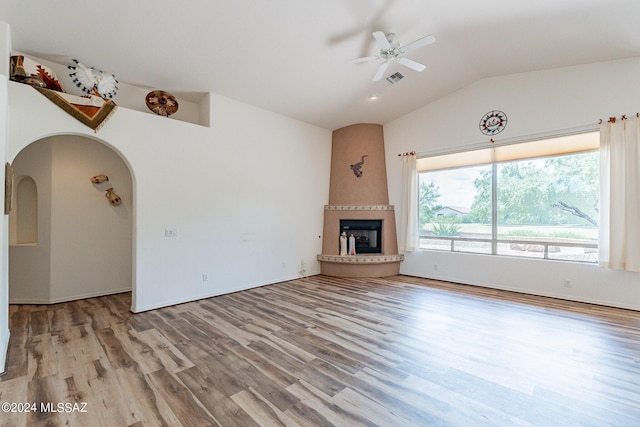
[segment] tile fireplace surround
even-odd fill
[[[333,131],[329,202],[324,209],[324,225],[322,251],[317,257],[321,264],[321,274],[342,277],[383,277],[399,274],[399,264],[403,259],[403,255],[398,254],[394,206],[388,204],[388,194],[383,134],[382,126],[374,124],[357,124]],[[370,220],[368,219],[382,220],[382,254],[357,254],[353,256],[339,256],[340,220]]]

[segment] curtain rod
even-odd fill
[[[608,123],[616,123],[617,118],[615,117],[611,117],[608,119]],[[621,115],[620,120],[625,120],[628,118],[627,115]],[[635,117],[640,118],[640,113],[635,113]],[[598,123],[602,125],[603,121],[601,118]]]
[[[409,155],[414,155],[421,158],[444,154],[451,154],[494,146],[507,145],[525,142],[529,142],[551,138],[565,136],[594,131],[598,131],[598,122],[591,122],[591,123],[579,125],[571,127],[552,130],[534,134],[524,135],[507,138],[497,141],[493,139],[468,144],[460,145],[453,149],[449,148],[444,148],[420,152],[412,151],[397,154],[400,158]],[[489,141],[490,145],[487,144]]]
[[[567,128],[553,130],[540,133],[523,136],[507,138],[499,142],[492,138],[488,141],[493,145],[506,145],[524,142],[529,142],[554,137],[562,136],[598,130],[597,126],[603,123],[603,119],[599,119],[599,121]],[[400,157],[414,155],[418,157],[427,157],[442,154],[450,154],[486,147],[486,141],[482,142],[476,142],[459,146],[453,150],[446,148],[417,153],[416,151],[411,151],[397,154]],[[640,112],[630,115],[626,114],[620,116],[620,120],[624,120],[634,115],[640,119]],[[617,117],[609,117],[608,122],[613,123],[617,122]]]

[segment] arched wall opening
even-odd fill
[[[133,175],[124,158],[103,141],[82,135],[55,135],[41,138],[24,147],[16,156],[12,163],[17,183],[14,202],[15,210],[11,212],[9,220],[10,235],[9,256],[9,303],[54,303],[130,291],[134,288],[134,204]],[[112,205],[105,194],[110,187],[123,200],[119,206]],[[106,175],[108,180],[96,183],[90,178],[102,174]]]

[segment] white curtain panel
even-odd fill
[[[599,246],[599,262],[602,267],[640,272],[640,119],[633,117],[611,123],[602,123],[600,127],[600,208]]]
[[[416,162],[416,156],[407,154],[402,156],[403,162],[403,184],[402,193],[401,242],[401,247],[406,252],[411,252],[419,249],[419,240],[418,235],[419,231],[418,218],[418,180]]]

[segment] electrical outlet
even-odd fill
[[[433,267],[434,271],[438,271],[438,264],[434,264]]]
[[[209,274],[206,273],[202,274],[202,280],[203,282],[207,282],[208,280],[208,275]]]
[[[165,231],[165,237],[177,237],[177,229],[175,228],[166,228]]]
[[[572,286],[571,280],[565,279],[563,282],[565,288],[571,288]]]

